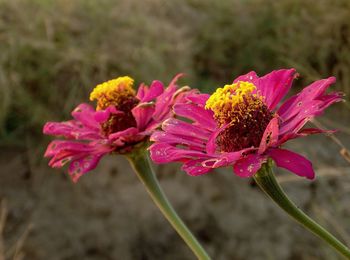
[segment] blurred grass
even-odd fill
[[[158,79],[168,82],[177,72],[185,72],[189,77],[182,82],[208,90],[230,81],[239,74],[254,70],[261,74],[283,67],[295,67],[301,75],[298,85],[303,85],[320,78],[334,75],[338,78],[337,89],[350,95],[350,0],[308,1],[294,0],[276,1],[249,0],[245,1],[231,0],[216,1],[206,0],[185,0],[173,1],[151,0],[140,1],[134,0],[103,0],[99,1],[87,0],[0,0],[0,144],[20,144],[27,139],[40,139],[42,126],[45,121],[67,119],[71,110],[80,102],[86,101],[90,91],[96,84],[119,75],[129,74],[139,83]]]

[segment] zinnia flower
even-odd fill
[[[73,120],[62,122],[50,122],[46,123],[43,129],[44,134],[58,136],[62,136],[69,140],[55,140],[50,143],[45,153],[45,157],[52,157],[49,164],[52,168],[61,167],[69,162],[69,173],[74,183],[85,173],[95,168],[102,156],[106,154],[115,153],[124,154],[130,152],[137,145],[146,141],[152,132],[166,119],[173,115],[171,108],[175,101],[182,101],[183,93],[190,88],[186,87],[177,90],[176,81],[182,74],[178,74],[171,82],[169,86],[165,89],[160,81],[153,81],[150,87],[141,84],[136,95],[133,86],[133,80],[129,77],[121,77],[106,82],[96,86],[90,95],[90,100],[97,100],[97,107],[95,110],[90,104],[81,104],[73,110],[72,114]]]
[[[182,169],[191,175],[199,175],[207,173],[214,168],[229,166],[233,166],[234,173],[241,177],[249,177],[254,175],[269,158],[273,159],[278,166],[289,170],[300,176],[313,179],[315,174],[311,162],[302,156],[286,149],[282,149],[281,145],[291,139],[328,131],[312,128],[302,128],[310,119],[321,114],[328,106],[343,99],[341,93],[334,93],[326,94],[327,88],[335,82],[335,78],[331,77],[314,82],[296,95],[291,97],[278,107],[279,103],[289,91],[293,80],[297,75],[294,69],[284,69],[274,71],[262,77],[258,77],[255,72],[251,72],[234,80],[232,84],[219,88],[210,96],[206,94],[193,93],[175,104],[173,109],[178,118],[172,118],[165,121],[162,125],[162,131],[154,132],[150,140],[156,142],[150,147],[151,157],[155,163],[183,162]],[[179,118],[186,118],[185,122]]]

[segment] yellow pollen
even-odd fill
[[[112,104],[117,106],[127,99],[135,97],[135,91],[133,87],[134,80],[131,77],[125,76],[123,77],[119,77],[100,84],[96,86],[90,94],[90,101],[97,100],[97,110],[105,109]]]
[[[251,113],[255,110],[260,108],[263,103],[262,97],[255,93],[253,95],[253,91],[256,90],[256,86],[252,83],[243,81],[240,81],[231,85],[226,85],[222,88],[218,88],[209,98],[206,103],[205,108],[213,111],[215,118],[219,123],[220,126],[226,123],[233,122],[231,123],[239,122],[241,117],[252,117]]]

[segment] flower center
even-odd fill
[[[227,152],[237,151],[249,147],[258,147],[264,132],[268,124],[273,117],[273,113],[269,110],[264,101],[264,97],[259,95],[256,91],[256,86],[249,82],[240,81],[231,85],[226,85],[222,88],[218,88],[214,94],[213,93],[207,101],[205,108],[214,111],[214,117],[219,127],[227,126],[219,135],[216,140],[217,144],[222,151]]]
[[[97,105],[96,110],[103,110],[107,108],[112,105],[118,110],[123,112],[123,114],[112,114],[108,120],[102,124],[102,129],[104,134],[106,135],[127,129],[127,128],[136,126],[136,122],[133,116],[131,111],[139,102],[135,95],[135,91],[133,88],[133,84],[134,80],[127,76],[123,76],[103,83],[96,86],[90,95],[90,101],[97,100]]]

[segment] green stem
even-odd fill
[[[140,149],[135,151],[127,156],[135,172],[141,181],[142,181],[153,200],[163,214],[173,227],[183,239],[193,252],[199,259],[204,260],[211,259],[203,248],[183,222],[177,214],[166,197],[160,186],[158,181],[152,169],[148,157],[146,149]]]
[[[350,260],[350,249],[337,239],[331,234],[317,223],[309,217],[292,202],[287,196],[284,192],[281,187],[278,183],[272,171],[272,167],[271,163],[266,163],[258,172],[254,177],[254,179],[260,188],[276,203],[287,213],[298,222],[315,234],[321,238],[334,248],[341,254]]]

